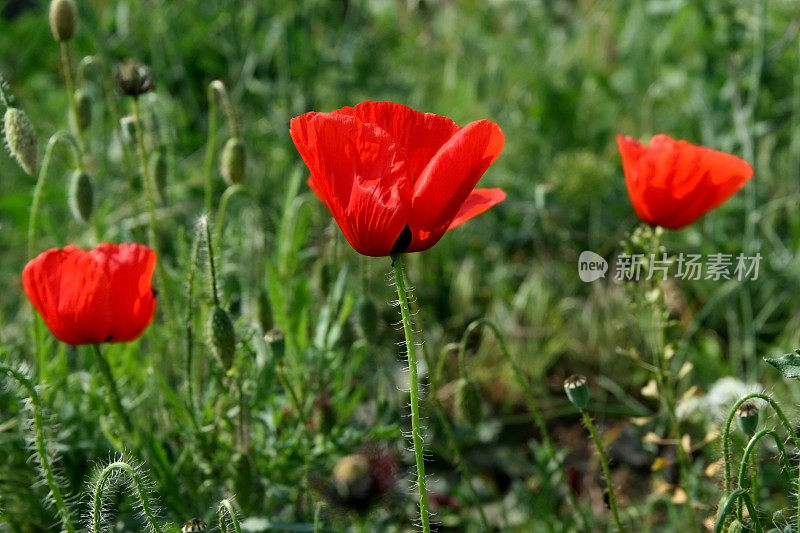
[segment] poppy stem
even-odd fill
[[[135,130],[137,149],[140,161],[143,186],[145,194],[149,216],[148,236],[150,245],[157,253],[159,252],[157,239],[156,222],[156,205],[153,190],[154,184],[150,174],[150,170],[147,159],[145,142],[144,137],[144,124],[138,97],[133,97],[131,100],[136,123],[135,124]]]
[[[410,403],[411,408],[412,438],[414,452],[416,460],[417,476],[417,482],[419,493],[419,506],[422,529],[424,533],[430,533],[430,524],[429,520],[423,444],[420,427],[419,402],[419,381],[417,365],[416,346],[413,335],[406,285],[403,257],[401,254],[391,256],[395,277],[395,282],[402,319],[409,369]]]
[[[0,363],[0,373],[8,376],[20,384],[25,391],[29,400],[33,419],[32,427],[34,439],[36,458],[42,470],[42,474],[48,487],[63,527],[69,533],[75,533],[76,529],[72,522],[72,518],[61,490],[56,473],[51,463],[47,444],[42,411],[41,399],[32,381],[24,372]]]
[[[75,95],[75,85],[73,77],[70,45],[68,41],[59,41],[60,54],[60,58],[64,75],[66,89],[69,107],[69,111],[72,127],[75,131],[78,149],[82,160],[85,156],[85,149],[78,124],[78,113]]]
[[[232,526],[234,533],[241,533],[240,525],[238,521],[237,514],[230,500],[228,499],[224,499],[219,503],[217,511],[219,522],[219,528],[222,533],[228,532],[228,524]]]
[[[133,431],[133,425],[122,405],[120,395],[111,371],[111,369],[98,344],[93,344],[93,350],[96,356],[99,368],[105,382],[108,401],[119,423],[123,425],[126,432],[132,435]]]
[[[610,470],[608,458],[601,440],[591,417],[585,409],[581,409],[581,413],[585,425],[590,434],[598,454],[605,479],[608,496],[608,504],[612,513],[613,518],[618,531],[621,532],[625,531],[621,522],[618,510],[617,501]]]

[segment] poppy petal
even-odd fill
[[[481,214],[493,206],[505,200],[506,196],[505,192],[498,188],[490,189],[476,189],[471,192],[469,196],[460,209],[448,228],[450,230],[460,225],[470,219]]]
[[[386,132],[374,125],[365,123],[352,116],[330,113],[307,113],[291,120],[290,134],[301,156],[311,172],[309,183],[312,189],[328,207],[351,246],[363,255],[387,256],[407,223],[410,209],[411,183],[404,154]]]
[[[110,297],[108,289],[108,280],[102,269],[87,253],[70,246],[63,249],[54,249],[43,253],[26,265],[22,275],[23,287],[29,299],[54,335],[62,341],[72,345],[103,342],[109,335],[111,318],[110,311]]]
[[[429,163],[416,183],[412,205],[411,226],[414,237],[410,251],[418,251],[423,250],[435,244],[449,227],[477,183],[486,170],[498,157],[504,145],[504,136],[499,126],[487,119],[471,123],[456,133],[439,151]]]
[[[416,179],[422,172],[428,163],[447,141],[461,129],[458,125],[449,118],[431,113],[422,113],[404,105],[390,102],[376,102],[366,101],[351,107],[345,107],[333,113],[355,116],[362,122],[376,125],[386,132],[406,154],[408,165],[408,174],[412,180]]]
[[[106,274],[112,291],[110,306],[111,314],[114,318],[106,342],[124,342],[136,339],[151,323],[155,313],[156,304],[152,284],[152,279],[156,263],[156,253],[145,245],[130,243],[118,245],[103,243],[89,253]]]

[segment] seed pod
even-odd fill
[[[84,171],[77,170],[72,173],[69,185],[69,191],[68,198],[71,211],[76,220],[83,223],[88,223],[92,215],[94,198],[93,195],[93,187],[91,177]]]
[[[738,424],[743,433],[751,437],[755,434],[758,425],[759,417],[759,409],[753,404],[748,402],[741,405],[737,410],[736,415]]]
[[[154,184],[159,196],[163,201],[166,197],[166,192],[168,168],[166,156],[163,151],[159,149],[151,154],[149,162],[149,168]]]
[[[474,383],[466,379],[459,379],[456,387],[454,406],[456,417],[462,422],[471,426],[475,426],[483,420],[482,403],[480,393]]]
[[[154,79],[151,67],[130,59],[117,66],[116,75],[116,80],[120,91],[129,96],[137,97],[154,89]]]
[[[77,25],[77,11],[74,0],[52,0],[50,4],[49,13],[49,23],[51,31],[56,41],[62,42],[68,41],[74,36]]]
[[[36,133],[30,121],[24,111],[13,107],[8,107],[4,115],[3,126],[7,149],[27,174],[31,175],[35,174],[37,167],[37,152],[38,146]]]
[[[244,143],[237,137],[233,137],[228,139],[223,149],[221,157],[221,173],[226,182],[230,185],[241,183],[245,177],[246,163],[246,152]]]
[[[567,396],[571,403],[580,410],[583,411],[588,404],[589,396],[588,379],[584,376],[575,374],[569,377],[564,382],[564,388]]]
[[[181,533],[191,533],[202,532],[206,531],[207,523],[203,520],[199,518],[193,518],[188,521],[184,523],[181,529]]]
[[[79,132],[85,131],[91,125],[91,100],[88,94],[85,90],[80,89],[75,92],[76,116],[76,126]]]
[[[227,371],[232,367],[236,344],[234,327],[229,315],[225,310],[219,307],[214,307],[211,314],[210,321],[210,334],[212,349],[215,355],[223,368]]]

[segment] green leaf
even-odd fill
[[[765,358],[765,361],[778,369],[778,370],[784,377],[796,379],[800,380],[800,349],[796,349],[794,353],[790,353],[776,358]]]

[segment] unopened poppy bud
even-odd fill
[[[151,154],[149,162],[149,169],[155,186],[159,196],[162,200],[166,198],[166,192],[168,168],[166,157],[162,150],[157,150]]]
[[[78,90],[75,94],[76,113],[75,118],[78,131],[83,132],[91,125],[91,100],[87,92],[83,90]]]
[[[210,323],[210,333],[212,348],[215,355],[223,368],[227,371],[232,367],[236,343],[234,328],[232,320],[226,311],[219,307],[214,307],[211,314]]]
[[[75,170],[70,178],[68,200],[73,215],[77,221],[85,223],[90,220],[93,209],[94,198],[93,195],[93,187],[91,178],[85,171]]]
[[[753,436],[755,433],[758,425],[759,417],[759,409],[753,404],[748,402],[743,404],[737,409],[736,414],[738,424],[743,433],[749,436]]]
[[[77,25],[77,11],[74,0],[52,0],[50,4],[49,13],[49,23],[51,31],[56,41],[68,41],[74,36]]]
[[[459,379],[457,385],[454,404],[456,416],[460,421],[473,427],[482,421],[482,402],[480,393],[475,384],[466,379]]]
[[[137,97],[154,89],[154,79],[151,67],[130,59],[117,66],[116,79],[120,91],[129,96]]]
[[[280,361],[283,359],[285,351],[285,336],[284,332],[278,329],[271,329],[265,334],[264,338],[265,342],[269,345],[274,357],[276,361]]]
[[[230,185],[241,183],[244,179],[246,167],[246,152],[244,143],[237,137],[229,138],[225,145],[221,157],[221,173],[226,182]]]
[[[193,518],[188,521],[184,523],[181,529],[181,533],[189,533],[202,532],[206,531],[207,527],[207,523],[203,520],[199,518]]]
[[[32,175],[36,172],[37,166],[37,150],[38,146],[36,133],[30,121],[24,111],[14,107],[8,107],[4,113],[3,128],[7,148],[12,157],[14,157],[22,168],[27,174]]]
[[[333,484],[339,496],[343,498],[355,497],[361,497],[365,496],[371,485],[370,472],[370,463],[368,457],[362,454],[358,453],[345,456],[336,463],[333,470]]]
[[[575,374],[567,378],[564,382],[564,388],[567,396],[571,403],[580,410],[583,411],[588,404],[589,396],[588,379],[584,376]]]

